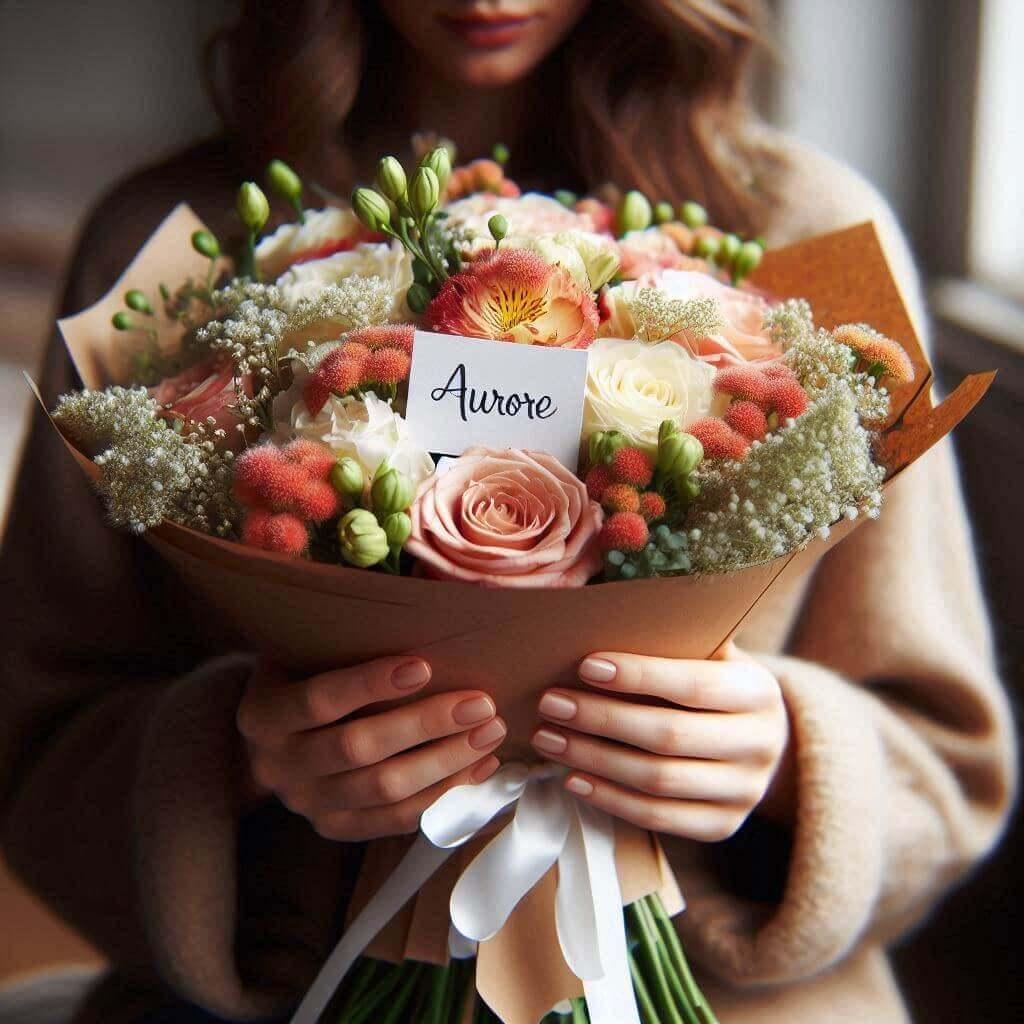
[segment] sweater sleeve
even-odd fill
[[[670,854],[689,904],[679,927],[694,954],[708,970],[734,985],[779,983],[807,977],[831,966],[866,939],[888,941],[919,920],[942,894],[997,842],[1014,797],[1016,750],[1008,701],[999,681],[951,446],[947,439],[903,473],[889,490],[880,520],[864,524],[823,558],[811,581],[784,656],[756,655],[777,674],[789,712],[796,767],[795,818],[785,844],[755,817],[742,843],[743,857],[781,863],[779,892],[747,899],[746,886],[723,870],[723,850],[669,841]],[[813,208],[826,211],[826,222],[804,226],[809,233],[875,218],[916,323],[924,325],[924,309],[909,250],[888,208],[864,182],[817,155],[813,175],[795,190]],[[762,865],[746,863],[743,869],[753,876]]]
[[[250,671],[250,657],[223,650],[186,591],[145,543],[109,528],[98,502],[43,415],[34,415],[0,557],[0,586],[6,599],[4,659],[0,660],[0,843],[13,871],[110,959],[116,970],[144,985],[164,986],[226,1018],[255,1018],[281,1011],[311,979],[332,939],[344,875],[344,848],[321,840],[305,822],[274,802],[244,815],[235,710]],[[65,307],[78,310],[103,292],[121,267],[96,274],[109,240],[94,224],[77,256],[86,273],[74,276]],[[55,338],[47,352],[42,384],[47,403],[76,384],[62,345]],[[160,207],[132,228],[142,235],[166,209]]]

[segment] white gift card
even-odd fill
[[[417,444],[430,452],[456,456],[477,444],[497,449],[516,448],[548,452],[574,472],[578,461],[587,370],[587,351],[527,345],[417,331],[415,336],[406,417]]]

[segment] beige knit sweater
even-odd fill
[[[232,1020],[281,1012],[303,992],[334,941],[358,851],[320,839],[305,822],[274,803],[242,816],[234,712],[249,670],[248,659],[224,652],[203,615],[145,545],[113,532],[49,428],[36,417],[0,561],[0,591],[8,604],[0,686],[0,839],[12,867],[60,913],[108,954],[116,970],[78,1019],[115,1024],[178,994]],[[754,818],[733,841],[716,846],[667,841],[688,905],[679,926],[723,1024],[886,1024],[907,1019],[881,948],[923,914],[996,841],[1013,792],[1014,746],[1005,698],[993,671],[990,640],[949,446],[942,445],[901,478],[878,523],[864,526],[827,556],[806,585],[774,596],[739,639],[778,674],[791,713],[797,768],[795,823],[785,831]],[[87,230],[69,287],[66,308],[79,309],[107,289],[132,252],[183,191],[216,227],[237,172],[216,145],[178,165],[141,177],[102,207]],[[819,154],[793,147],[793,165],[769,240],[778,243],[873,217],[878,220],[919,322],[924,323],[909,254],[885,206],[862,181]],[[50,401],[73,380],[57,342],[48,351],[44,390]]]

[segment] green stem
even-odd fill
[[[640,900],[627,907],[627,914],[634,927],[634,932],[639,942],[639,948],[645,969],[645,978],[649,984],[651,993],[661,1018],[667,1024],[684,1024],[676,1008],[663,970],[658,948],[657,934],[653,926],[653,921],[649,920],[644,912],[644,905]]]
[[[343,1004],[339,1020],[344,1021],[347,1015],[356,1004],[371,983],[377,970],[378,961],[368,958],[363,958],[359,964],[352,979],[352,984]]]
[[[586,1009],[585,999],[581,998],[577,998],[572,1000],[571,1004],[572,1008],[572,1020],[573,1024],[589,1024],[589,1015]]]
[[[443,1012],[450,975],[451,967],[436,967],[434,971],[427,1003],[427,1008],[424,1018],[424,1024],[446,1024],[443,1016]]]
[[[647,989],[642,973],[634,955],[630,951],[629,956],[629,964],[639,1011],[644,1024],[662,1024]]]
[[[390,1008],[380,1020],[380,1024],[400,1024],[408,1003],[411,999],[418,983],[423,967],[422,963],[414,963],[411,968],[405,972],[405,979],[395,996]]]
[[[389,999],[393,991],[401,982],[403,975],[403,965],[388,965],[388,969],[383,974],[378,983],[367,992],[353,1007],[349,1014],[341,1020],[340,1024],[365,1024],[375,1016],[381,1009],[382,1004]]]
[[[697,1009],[693,1005],[684,990],[681,979],[672,962],[667,948],[662,941],[658,943],[658,950],[664,972],[676,1004],[686,1024],[701,1024]]]
[[[653,894],[645,899],[685,991],[702,1024],[718,1024],[717,1019],[695,980],[689,966],[677,933],[658,895]]]

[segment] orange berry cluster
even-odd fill
[[[445,191],[445,197],[448,202],[476,193],[487,192],[506,197],[518,197],[521,193],[519,186],[510,179],[506,178],[502,166],[493,159],[478,159],[467,164],[453,169],[449,177]]]
[[[707,458],[738,460],[744,457],[753,441],[763,440],[769,429],[769,417],[774,416],[778,422],[797,418],[806,410],[809,400],[806,392],[791,369],[780,361],[761,364],[749,363],[725,367],[716,373],[713,383],[714,391],[732,398],[723,418],[705,417],[690,425],[687,431],[700,439]]]
[[[247,509],[240,539],[247,545],[284,554],[299,555],[309,543],[309,524],[322,522],[337,514],[340,509],[339,496],[328,480],[336,461],[333,452],[316,442],[298,438],[281,449],[269,444],[247,449],[234,463],[233,497]]]
[[[603,525],[599,540],[602,550],[641,551],[649,538],[649,524],[663,518],[666,512],[666,500],[656,491],[647,489],[653,480],[654,464],[648,455],[638,448],[627,446],[616,450],[608,463],[599,463],[590,469],[585,480],[590,497],[601,504],[608,516]]]
[[[311,415],[317,415],[332,394],[344,395],[357,390],[371,390],[376,385],[392,390],[408,378],[415,330],[412,324],[385,324],[352,331],[343,344],[329,353],[311,374],[303,389],[303,398]]]

